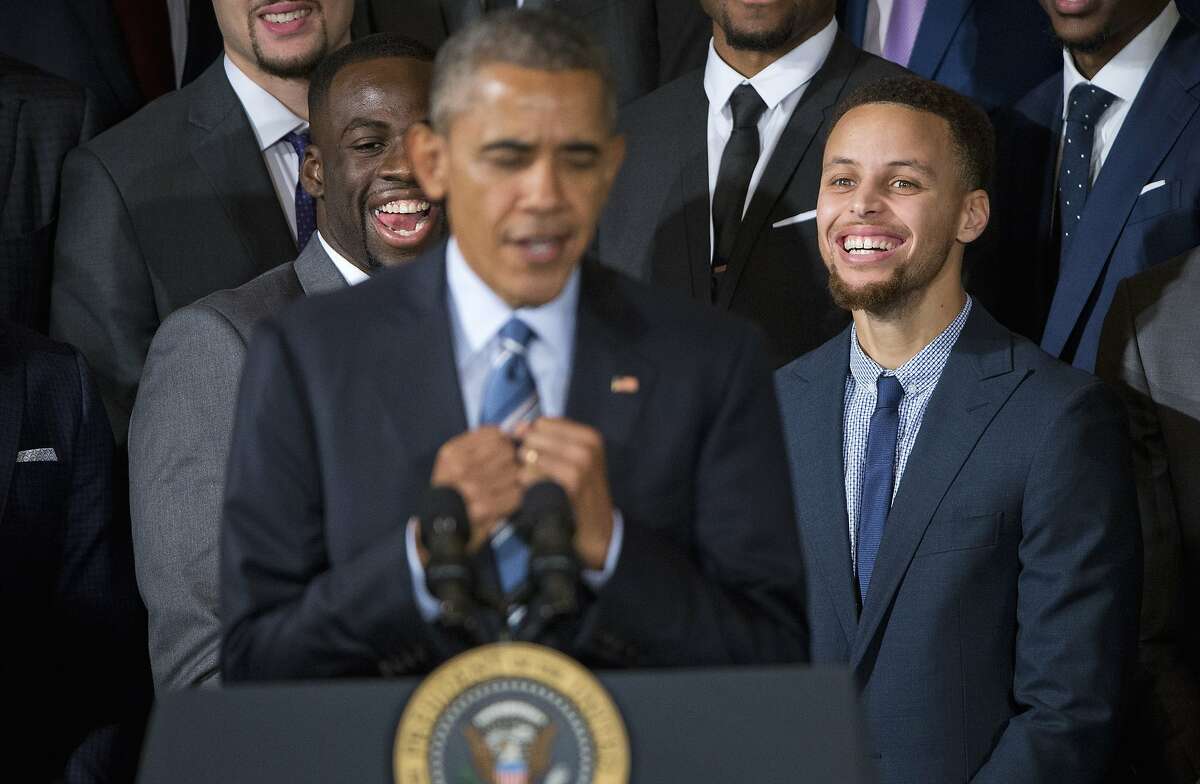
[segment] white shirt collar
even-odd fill
[[[350,287],[369,280],[369,275],[353,264],[326,242],[319,230],[315,234],[324,250]]]
[[[1134,101],[1152,66],[1165,45],[1180,18],[1175,1],[1171,0],[1154,20],[1097,72],[1090,83],[1107,91],[1128,104]],[[1064,67],[1063,117],[1066,118],[1067,104],[1071,91],[1077,84],[1089,82],[1078,70],[1069,51],[1064,47],[1063,52]]]
[[[473,356],[486,346],[513,315],[517,316],[531,328],[537,337],[559,361],[559,367],[570,367],[575,329],[580,283],[580,271],[578,267],[572,272],[558,297],[539,307],[513,309],[491,290],[469,265],[458,246],[455,238],[451,236],[446,249],[446,270],[452,315],[466,340],[470,352]]]
[[[819,32],[791,50],[766,68],[748,79],[729,66],[716,52],[714,44],[710,41],[704,76],[704,87],[710,107],[719,111],[726,106],[735,88],[747,82],[753,86],[766,105],[768,111],[772,110],[789,95],[810,81],[827,59],[836,38],[838,27],[835,19]]]
[[[276,98],[242,72],[226,55],[223,59],[224,68],[228,79],[246,114],[259,146],[260,151],[264,151],[278,142],[289,132],[308,128],[308,123],[296,115]]]

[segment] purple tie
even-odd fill
[[[315,205],[313,197],[304,189],[302,183],[298,177],[295,193],[295,202],[297,245],[299,250],[303,250],[315,230]],[[294,131],[288,133],[284,138],[294,149],[299,159],[299,166],[302,167],[306,148],[309,142],[309,133],[306,129],[298,132]]]
[[[908,66],[923,15],[927,4],[927,0],[894,0],[884,45],[884,58],[903,66]]]

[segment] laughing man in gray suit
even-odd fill
[[[224,475],[238,384],[249,334],[258,321],[302,297],[330,291],[365,280],[374,270],[408,261],[441,232],[441,209],[428,203],[412,175],[402,138],[408,126],[426,116],[433,54],[426,48],[397,34],[381,34],[356,41],[325,59],[313,75],[308,100],[313,136],[300,174],[305,188],[315,197],[317,232],[297,259],[232,290],[216,292],[174,313],[163,324],[151,346],[130,426],[131,509],[138,583],[149,612],[150,652],[156,691],[218,681],[219,628],[217,543]]]

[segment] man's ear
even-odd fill
[[[323,162],[319,148],[311,142],[306,149],[305,156],[300,168],[300,180],[305,190],[315,199],[321,199],[324,193],[323,172]]]
[[[418,122],[410,126],[405,135],[405,147],[412,165],[415,176],[426,196],[434,201],[444,201],[446,194],[447,166],[447,145],[445,137],[438,133],[427,122]]]
[[[963,207],[957,239],[964,244],[972,242],[982,234],[988,224],[990,217],[990,200],[986,190],[978,189],[968,193],[964,198]]]

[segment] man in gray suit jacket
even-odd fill
[[[175,310],[217,290],[238,286],[259,274],[295,258],[298,249],[296,211],[303,198],[297,191],[298,148],[306,127],[308,75],[323,55],[348,41],[353,0],[331,0],[280,16],[261,7],[250,13],[250,0],[213,0],[226,52],[193,83],[161,98],[68,155],[63,166],[61,208],[56,240],[50,307],[50,335],[78,347],[93,368],[119,447],[125,444],[128,421],[149,343],[162,320]]]
[[[1141,511],[1144,563],[1136,714],[1128,724],[1142,781],[1195,784],[1200,778],[1200,579],[1200,379],[1195,371],[1200,364],[1200,248],[1120,282],[1105,322],[1097,362],[1097,374],[1113,383],[1125,401],[1134,440],[1134,465]]]
[[[807,604],[812,662],[849,666],[855,673],[882,783],[1101,782],[1113,760],[1124,674],[1135,651],[1140,557],[1129,443],[1119,403],[1103,383],[1056,360],[1001,326],[964,292],[961,281],[963,249],[985,229],[990,209],[985,185],[992,165],[992,130],[985,115],[949,88],[908,75],[860,88],[841,105],[826,146],[815,227],[835,300],[853,313],[853,327],[777,372],[806,570],[812,577]]]
[[[219,640],[217,543],[225,468],[240,373],[250,333],[258,321],[302,297],[339,289],[367,278],[374,270],[409,260],[441,233],[441,209],[428,203],[413,178],[402,138],[408,126],[426,116],[432,60],[427,49],[393,33],[358,40],[328,57],[315,71],[308,99],[313,133],[300,178],[316,201],[317,233],[294,263],[283,265],[233,290],[216,292],[168,316],[152,343],[130,426],[131,509],[138,583],[149,612],[150,654],[157,691],[217,681]]]

